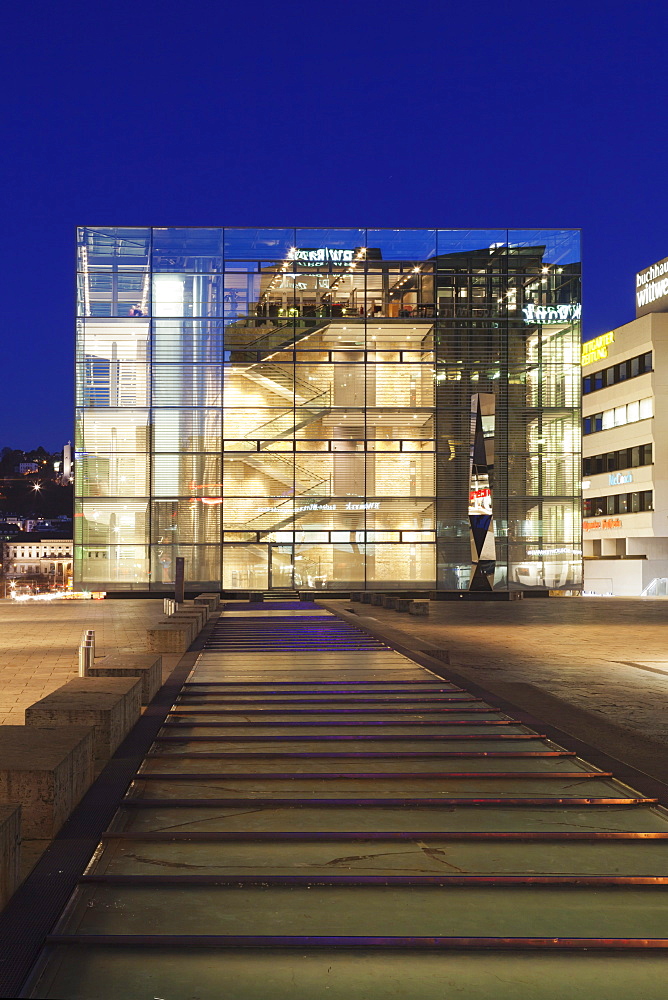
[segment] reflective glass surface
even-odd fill
[[[579,503],[580,303],[579,232],[574,230],[299,229],[289,228],[81,228],[78,237],[77,413],[78,583],[105,583],[111,589],[169,589],[177,555],[187,558],[189,582],[241,590],[250,588],[482,590],[573,589],[582,583]]]

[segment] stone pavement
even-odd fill
[[[381,607],[345,601],[318,601],[333,610],[354,608],[361,624],[392,630],[387,635],[400,642],[403,635],[407,648],[439,651],[446,673],[448,662],[458,673],[539,718],[629,764],[665,781],[668,774],[668,599],[549,598],[500,603],[460,601],[431,602],[429,618],[420,618]]]
[[[96,657],[117,652],[143,652],[146,648],[145,630],[163,617],[163,600],[122,599],[97,601],[19,602],[2,599],[0,603],[0,724],[23,725],[25,708],[64,684],[78,674],[78,648],[84,628],[93,628],[96,634]],[[182,654],[163,655],[163,680],[170,673]]]

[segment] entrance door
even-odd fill
[[[270,589],[293,589],[294,585],[293,566],[293,545],[269,544],[269,583]]]

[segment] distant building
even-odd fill
[[[2,560],[3,574],[7,583],[21,581],[38,583],[42,586],[65,588],[72,574],[73,544],[72,539],[45,539],[37,537],[30,537],[26,532],[26,539],[17,540],[16,535],[13,540],[2,542]]]
[[[25,475],[38,472],[39,470],[39,463],[32,461],[27,461],[19,464],[14,470],[21,475]]]
[[[668,593],[668,439],[663,433],[663,414],[668,386],[668,281],[659,277],[665,272],[668,276],[668,260],[640,271],[636,278],[636,319],[583,344],[583,415],[584,589],[589,592],[619,596]]]

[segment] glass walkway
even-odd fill
[[[45,946],[22,996],[66,1000],[303,1000],[326,996],[332,1000],[441,1000],[455,995],[467,1000],[618,1000],[664,998],[668,960],[668,812],[640,793],[495,708],[314,605],[227,605],[95,855]]]

